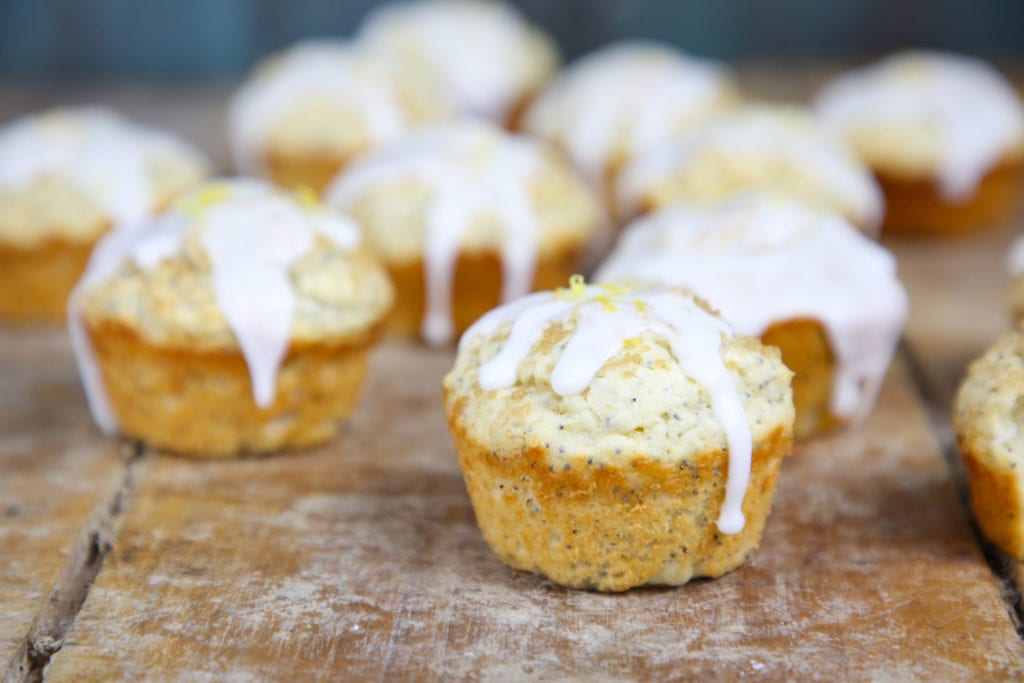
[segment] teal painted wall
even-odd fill
[[[869,56],[909,45],[939,47],[991,56],[1024,58],[1024,0],[520,0],[514,4],[556,36],[567,55],[573,56],[620,36],[648,36],[668,40],[694,52],[729,59]],[[257,57],[305,36],[350,34],[365,11],[376,3],[369,0],[0,0],[0,77],[78,78],[87,77],[197,77],[238,73],[248,67]]]

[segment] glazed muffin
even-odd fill
[[[225,457],[305,446],[328,440],[356,402],[368,351],[392,300],[392,289],[383,269],[361,242],[353,222],[317,204],[311,192],[299,198],[254,179],[210,182],[179,198],[168,211],[129,230],[114,232],[98,244],[85,275],[73,293],[69,309],[70,332],[90,406],[99,426],[107,433],[120,433],[158,448],[193,456]]]
[[[873,169],[884,191],[887,207],[884,230],[901,234],[949,234],[986,227],[1008,218],[1019,203],[1024,180],[1024,108],[1010,84],[992,67],[976,59],[951,54],[915,51],[897,54],[878,63],[842,75],[826,86],[814,105],[822,121],[849,142],[857,154]]]
[[[698,576],[718,577],[742,564],[757,547],[768,515],[782,459],[791,450],[793,414],[789,372],[776,351],[751,338],[734,336],[729,326],[687,295],[668,290],[633,292],[618,286],[585,286],[577,275],[569,289],[533,294],[489,312],[464,334],[454,366],[443,382],[445,410],[479,527],[492,550],[510,567],[541,574],[566,587],[619,591],[642,585],[680,585]]]
[[[760,105],[737,108],[697,127],[674,142],[654,148],[628,164],[619,179],[617,200],[622,217],[628,218],[679,202],[717,204],[740,192],[754,190],[769,190],[840,215],[866,233],[875,234],[881,222],[883,207],[881,192],[868,170],[855,159],[802,108]]]
[[[481,2],[474,0],[429,0],[420,2],[387,4],[370,13],[360,29],[359,38],[366,45],[411,61],[435,78],[455,110],[460,114],[485,117],[500,123],[509,123],[517,119],[523,107],[556,70],[559,62],[558,52],[552,40],[531,24],[512,6],[497,2]]]
[[[907,314],[907,297],[896,276],[896,261],[889,252],[837,216],[765,193],[744,194],[714,209],[680,204],[640,219],[625,230],[615,251],[596,273],[596,280],[682,288],[709,302],[739,333],[761,338],[763,343],[779,347],[785,364],[794,372],[795,435],[804,438],[836,425],[857,421],[869,413],[898,342]]]
[[[1024,319],[1024,237],[1020,237],[1013,243],[1008,261],[1008,267],[1011,278],[1010,297],[1011,309],[1014,320],[1019,323]]]
[[[203,155],[168,134],[127,121],[110,110],[94,107],[56,109],[18,119],[0,129],[0,316],[14,320],[62,320],[69,293],[83,271],[94,244],[110,228],[145,217],[209,174],[210,164]]]
[[[621,42],[601,49],[574,62],[545,89],[524,117],[524,130],[556,144],[595,186],[611,188],[617,170],[638,153],[673,139],[708,117],[736,104],[740,96],[731,72],[723,65],[689,56],[667,44],[636,40]]]
[[[954,414],[954,424],[963,458],[968,471],[973,513],[983,533],[1005,551],[1019,560],[1024,560],[1024,399],[1024,337],[1020,331],[1006,334],[969,367],[956,399]]]
[[[263,63],[232,99],[228,114],[228,133],[236,169],[243,173],[267,178],[288,189],[306,185],[319,192],[336,173],[359,154],[397,138],[416,126],[438,121],[451,113],[430,77],[401,60],[344,42],[308,41],[296,45]]]
[[[537,141],[511,134],[486,123],[465,121],[410,136],[392,146],[362,158],[332,183],[324,200],[354,217],[364,230],[368,246],[375,251],[390,272],[399,296],[389,323],[391,330],[405,336],[421,335],[429,344],[447,344],[485,311],[532,290],[555,287],[579,268],[580,260],[603,233],[604,221],[597,201],[586,186],[561,159]]]

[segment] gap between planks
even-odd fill
[[[1024,594],[1021,589],[1024,584],[1024,566],[988,540],[978,527],[971,510],[968,477],[952,425],[951,414],[955,391],[951,391],[929,375],[923,362],[905,337],[901,342],[900,353],[904,356],[911,378],[911,382],[918,394],[930,426],[946,462],[959,498],[966,511],[970,526],[986,561],[997,580],[1010,617],[1018,634],[1024,640]]]
[[[75,542],[68,557],[46,599],[30,626],[23,643],[3,671],[3,683],[37,683],[45,679],[45,669],[54,655],[62,648],[65,638],[83,605],[108,553],[111,549],[126,512],[130,507],[136,488],[148,459],[148,452],[138,443],[127,443],[122,446],[126,454],[121,464],[122,471],[120,484],[108,497],[97,504]]]

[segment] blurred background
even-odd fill
[[[906,46],[935,47],[977,54],[1002,63],[1024,61],[1024,0],[520,0],[514,3],[529,17],[556,36],[566,56],[571,58],[618,37],[643,36],[667,40],[695,53],[731,60],[847,60],[873,57]],[[151,79],[190,80],[240,75],[259,57],[303,37],[351,34],[365,12],[378,3],[371,0],[0,0],[0,77],[10,80]]]

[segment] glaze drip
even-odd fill
[[[851,420],[861,419],[870,411],[902,331],[908,308],[907,296],[896,277],[896,263],[891,254],[840,218],[764,192],[743,195],[713,210],[680,204],[640,220],[626,229],[617,248],[596,274],[597,281],[644,283],[648,285],[679,287],[705,299],[741,334],[760,337],[772,324],[803,318],[818,320],[824,327],[837,362],[830,401],[832,413]]]
[[[469,0],[436,0],[424,2],[385,5],[371,12],[359,32],[359,40],[372,47],[426,64],[437,73],[448,96],[466,114],[503,119],[529,84],[523,61],[529,57],[530,30],[523,18],[513,7],[500,3],[488,3]]]
[[[152,270],[168,259],[182,254],[187,241],[196,235],[209,262],[211,281],[215,298],[249,368],[255,404],[264,408],[271,406],[275,398],[277,373],[288,349],[295,295],[289,277],[290,267],[313,247],[317,238],[323,236],[347,250],[359,245],[359,231],[353,223],[308,201],[300,204],[293,196],[254,179],[212,182],[180,198],[166,214],[110,233],[97,244],[84,275],[69,300],[69,330],[92,414],[104,433],[116,433],[117,423],[107,397],[85,324],[83,301],[89,290],[115,276],[129,262],[144,270]]]
[[[699,126],[672,143],[652,149],[640,156],[624,170],[618,186],[618,200],[627,212],[636,213],[645,192],[654,185],[675,175],[684,175],[694,162],[707,155],[723,159],[766,158],[777,160],[778,165],[794,169],[859,215],[858,224],[872,232],[877,231],[882,219],[883,201],[880,188],[868,171],[849,154],[842,144],[798,108],[752,107],[741,109]],[[765,177],[759,186],[744,189],[771,189],[772,177]]]
[[[357,110],[374,141],[380,143],[394,139],[407,128],[408,122],[394,85],[395,63],[384,55],[369,54],[349,44],[324,40],[313,40],[300,43],[274,58],[245,85],[241,88],[232,101],[228,115],[231,150],[236,168],[245,173],[264,175],[268,173],[264,143],[265,137],[278,118],[303,101],[322,102],[340,108],[348,107]]]
[[[524,137],[509,135],[483,122],[464,123],[417,133],[390,147],[361,159],[335,180],[326,192],[326,202],[344,209],[351,208],[364,194],[375,187],[404,180],[413,180],[428,187],[431,194],[425,225],[422,254],[424,266],[426,308],[421,327],[422,336],[431,344],[440,345],[450,342],[454,334],[451,299],[454,273],[464,236],[473,221],[482,215],[493,214],[499,217],[501,229],[502,301],[509,301],[528,292],[532,286],[536,265],[539,222],[528,184],[541,166],[543,152],[538,144]]]
[[[974,58],[938,52],[921,51],[898,54],[873,65],[842,75],[826,87],[816,100],[816,109],[824,122],[843,134],[859,128],[893,124],[914,126],[933,131],[939,139],[938,187],[943,196],[952,201],[964,201],[973,195],[981,179],[1008,149],[1024,146],[1024,110],[1012,87],[994,68]]]
[[[197,152],[165,133],[130,122],[112,111],[98,107],[81,107],[55,110],[17,120],[0,131],[0,188],[16,190],[24,189],[39,179],[50,176],[66,179],[88,197],[117,225],[143,218],[152,212],[159,199],[154,182],[153,165],[164,159],[179,159],[200,169],[209,169],[210,163]]]
[[[728,85],[728,71],[713,62],[694,58],[658,42],[637,40],[620,43],[586,56],[573,64],[549,86],[528,113],[525,124],[528,130],[548,139],[563,140],[568,153],[595,186],[599,186],[616,146],[623,143],[635,154],[677,136],[682,127],[709,112],[724,95]]]
[[[721,354],[722,339],[733,336],[729,325],[700,307],[690,298],[670,290],[655,290],[633,293],[623,287],[611,285],[585,286],[580,278],[567,290],[535,293],[493,310],[482,317],[466,331],[459,345],[464,346],[475,337],[493,335],[504,324],[511,323],[508,338],[495,357],[482,365],[479,375],[480,386],[487,391],[513,387],[517,380],[517,368],[550,325],[573,324],[574,329],[551,374],[551,387],[560,397],[583,393],[604,365],[638,337],[652,336],[665,340],[684,373],[702,386],[707,393],[713,410],[723,429],[729,456],[726,493],[717,524],[723,534],[738,534],[745,526],[742,504],[750,477],[752,442],[750,427],[737,391],[736,382],[725,366]]]

